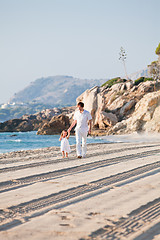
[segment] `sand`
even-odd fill
[[[58,147],[54,147],[34,150],[14,152],[0,155],[0,240],[48,240],[105,239],[134,239],[138,240],[147,239],[152,239],[156,240],[160,239],[160,142],[156,142],[142,143],[131,143],[89,144],[86,158],[82,159],[76,159],[75,146],[70,147],[72,151],[68,159],[62,159],[61,154]]]

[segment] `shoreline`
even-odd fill
[[[88,141],[87,145],[90,144],[94,144],[94,140],[95,142],[95,144],[104,143],[108,143],[106,144],[113,143],[140,143],[159,142],[160,140],[160,133],[131,133],[133,134],[116,135],[96,136],[88,136]],[[60,135],[44,135],[44,138],[42,143],[41,144],[44,142],[45,143],[47,137],[49,136],[49,138],[51,141],[49,144],[51,146],[39,147],[39,146],[32,148],[24,149],[24,147],[21,147],[22,149],[16,149],[12,151],[6,149],[1,153],[0,151],[0,156],[4,154],[8,154],[14,152],[22,152],[38,150],[42,149],[55,147],[60,148],[60,145],[58,140],[59,136]],[[21,141],[23,144],[23,139],[21,139],[21,133],[19,136],[17,135],[12,138],[8,138],[8,141],[15,141],[17,142],[17,146],[20,148],[20,147]],[[70,137],[74,139],[70,139],[70,147],[75,145],[75,136],[73,135]],[[31,137],[32,141],[34,141],[33,137],[36,137],[37,139],[37,135],[35,133],[32,137],[32,134]],[[74,140],[74,144],[71,144],[72,141],[73,142]],[[55,139],[56,141],[56,145],[54,145],[55,143]],[[53,138],[56,136],[56,139]],[[40,136],[39,140],[41,138]]]

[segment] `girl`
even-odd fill
[[[59,139],[60,142],[61,140],[61,148],[62,156],[64,159],[66,153],[66,157],[68,158],[68,153],[70,153],[71,152],[69,142],[68,140],[70,136],[70,133],[67,134],[67,130],[63,130]]]

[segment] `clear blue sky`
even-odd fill
[[[128,74],[135,72],[146,67],[149,63],[158,58],[155,54],[155,49],[160,41],[160,0],[0,0],[0,81],[1,85],[0,90],[0,103],[6,102],[14,93],[22,89],[37,78],[58,75],[68,75],[76,77],[89,79],[94,78],[109,78],[124,75],[122,64],[118,61],[120,47],[123,46],[127,53],[127,60],[126,62]]]

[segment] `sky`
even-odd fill
[[[120,76],[124,76],[124,71],[123,64],[118,60],[119,56],[120,48],[123,47],[127,53],[126,66],[128,75],[145,68],[153,61],[157,59],[155,50],[160,41],[160,16],[159,12],[160,6],[160,0],[0,0],[0,103],[4,103],[8,101],[11,96],[25,87],[38,78],[59,75],[67,75],[79,78],[94,79],[110,78]]]

